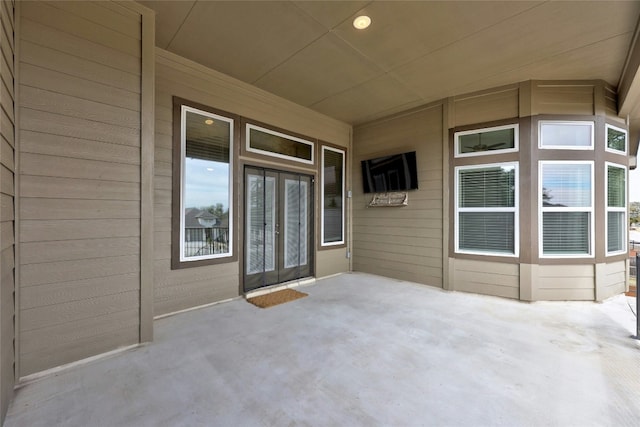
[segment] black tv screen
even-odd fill
[[[418,189],[418,185],[416,161],[416,151],[365,160],[361,161],[364,193],[379,193],[397,191],[404,191]]]

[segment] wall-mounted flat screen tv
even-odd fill
[[[416,151],[365,160],[361,161],[362,171],[363,187],[364,193],[379,193],[397,191],[404,191],[418,189],[418,185],[416,159]]]

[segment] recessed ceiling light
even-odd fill
[[[356,17],[353,22],[353,26],[357,29],[365,29],[370,26],[371,22],[371,18],[370,17],[365,15],[361,15],[361,16]]]
[[[213,168],[209,167],[207,167],[206,170],[211,172],[211,171],[215,170]]]
[[[210,125],[211,125],[215,122],[211,119],[207,119],[206,121],[205,119],[205,124]]]

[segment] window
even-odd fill
[[[606,125],[607,141],[607,146],[605,150],[615,152],[621,154],[626,154],[627,150],[627,134],[626,130],[621,129],[608,124]]]
[[[345,151],[324,146],[322,148],[322,161],[321,170],[322,174],[321,199],[322,207],[321,205],[322,218],[321,222],[322,246],[340,245],[345,243],[344,234],[344,192]]]
[[[627,227],[626,216],[626,175],[627,171],[624,166],[606,163],[606,195],[607,205],[606,210],[607,226],[606,243],[608,255],[626,253],[626,231]]]
[[[582,150],[592,150],[594,146],[594,123],[589,121],[577,121],[573,122],[565,121],[539,121],[539,147],[543,149],[559,149]]]
[[[261,127],[251,124],[246,124],[246,147],[247,151],[258,153],[266,155],[295,161],[310,164],[314,164],[314,143],[306,140]]]
[[[456,252],[487,255],[510,256],[518,256],[518,163],[499,163],[493,164],[456,167],[456,182],[455,187],[456,209]]]
[[[232,119],[184,105],[180,106],[180,192],[179,197],[180,209],[179,256],[180,261],[194,261],[227,257],[232,256],[232,170],[231,159],[234,123]]]
[[[464,157],[491,154],[497,154],[518,151],[518,124],[494,127],[478,130],[455,132],[455,157]]]
[[[541,257],[590,257],[593,253],[593,219],[593,162],[587,161],[541,161],[539,168],[539,189],[541,220],[540,244]]]

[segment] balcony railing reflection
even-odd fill
[[[184,255],[188,257],[202,256],[227,253],[229,252],[229,229],[226,227],[211,227],[209,228],[185,228]]]

